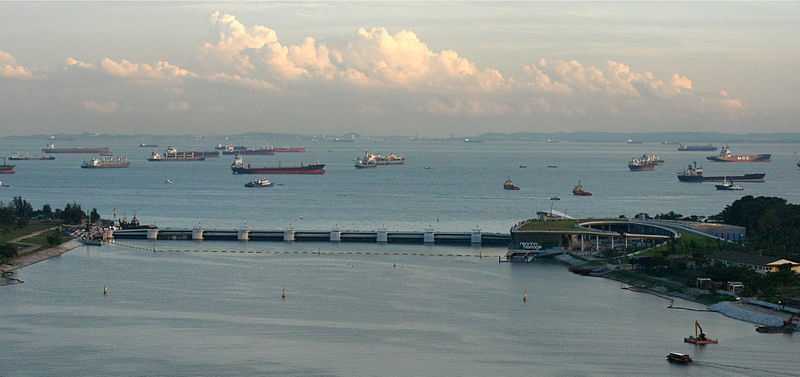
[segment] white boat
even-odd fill
[[[9,187],[11,186],[1,181],[0,182],[0,188]]]
[[[723,184],[719,184],[715,185],[717,190],[736,191],[740,191],[745,189],[742,186],[738,185],[731,181],[727,180],[727,178],[725,178],[722,183]]]
[[[274,186],[272,182],[265,178],[260,178],[255,180],[254,180],[245,184],[245,187],[252,188],[262,188]]]

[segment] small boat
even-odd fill
[[[547,168],[558,168],[558,165],[547,165]]]
[[[140,146],[138,147],[143,148],[157,148],[160,147],[156,144],[152,144],[142,143],[138,145]]]
[[[715,184],[717,190],[726,191],[741,191],[745,189],[742,186],[738,185],[731,181],[728,181],[727,178],[720,184]]]
[[[430,170],[433,169],[429,166],[425,166],[424,169],[426,170]]]
[[[684,342],[687,343],[697,345],[718,344],[718,340],[714,339],[711,339],[707,337],[698,321],[694,321],[694,335],[690,335],[689,337],[684,338]]]
[[[574,187],[572,191],[573,195],[578,196],[590,196],[594,195],[590,192],[585,190],[580,180],[579,180],[578,184]]]
[[[16,172],[15,169],[15,165],[11,165],[7,164],[5,157],[2,165],[0,165],[0,174],[13,174]]]
[[[643,142],[639,140],[629,139],[627,139],[626,143],[629,144],[643,144]]]
[[[520,190],[520,187],[515,185],[512,181],[511,179],[507,179],[504,183],[503,186],[504,190],[514,190],[512,191]]]
[[[553,196],[552,198],[551,196],[549,200],[554,201],[560,201],[561,199],[561,198],[557,196]]]
[[[255,180],[254,180],[245,184],[245,187],[252,188],[264,188],[273,186],[272,182],[265,178],[260,178]]]
[[[671,363],[684,364],[688,364],[692,362],[693,361],[691,357],[689,355],[680,353],[672,352],[671,352],[665,357],[667,361]]]
[[[174,181],[171,179],[165,179],[164,183],[167,184],[174,184]]]
[[[11,186],[1,181],[0,182],[0,188],[4,188],[11,187]]]
[[[522,164],[518,166],[520,167],[518,168],[522,168],[523,169],[529,167],[526,165]]]

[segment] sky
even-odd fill
[[[234,2],[8,2],[0,3],[0,136],[89,132],[120,134],[230,134],[248,132],[271,132],[334,135],[352,131],[372,135],[473,135],[488,132],[608,131],[615,132],[711,131],[732,132],[800,132],[798,99],[800,54],[800,3],[700,3],[446,2]]]

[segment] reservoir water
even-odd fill
[[[709,313],[667,309],[664,299],[621,289],[615,281],[573,275],[556,262],[525,265],[498,264],[496,258],[504,249],[361,244],[225,242],[131,242],[146,248],[192,250],[188,252],[151,252],[120,247],[85,247],[18,272],[24,283],[0,288],[0,376],[686,376],[797,376],[800,337],[756,334],[753,325]],[[109,218],[113,211],[164,226],[283,228],[327,229],[335,227],[370,230],[378,227],[418,230],[430,224],[438,230],[468,231],[477,225],[487,231],[507,231],[511,224],[550,207],[552,196],[561,196],[555,208],[577,216],[612,216],[674,211],[686,214],[713,215],[741,194],[776,195],[800,203],[800,170],[795,165],[797,144],[745,144],[732,146],[741,153],[773,153],[773,163],[729,165],[702,161],[707,153],[675,152],[675,146],[584,143],[358,141],[354,143],[315,143],[299,140],[229,140],[238,144],[306,145],[308,153],[249,158],[254,165],[317,159],[329,165],[325,176],[269,176],[278,185],[268,190],[247,190],[242,185],[252,177],[230,175],[228,156],[200,163],[147,163],[148,150],[135,147],[140,143],[174,144],[182,149],[208,149],[222,140],[118,138],[99,137],[56,142],[60,145],[107,145],[131,159],[130,169],[80,170],[81,156],[59,155],[56,161],[19,161],[17,174],[2,178],[13,187],[0,189],[0,201],[20,194],[37,206],[77,201]],[[678,183],[675,172],[694,160],[704,163],[708,175],[767,171],[767,183],[745,185],[745,193],[720,193],[712,185]],[[405,154],[409,162],[403,166],[355,170],[351,160],[365,149]],[[652,150],[667,161],[654,172],[631,173],[626,166],[628,159]],[[0,153],[35,152],[47,142],[41,138],[0,139]],[[697,319],[720,344],[697,349],[682,342]],[[669,352],[689,352],[698,362],[688,367],[668,365],[663,356]],[[576,198],[568,194],[579,178],[594,197]],[[501,184],[508,176],[523,189],[517,192],[502,191]],[[470,254],[466,257],[390,255],[399,252],[431,254]],[[230,253],[219,250],[269,251],[281,254]],[[522,303],[523,290],[528,290],[528,303]],[[313,250],[336,255],[312,255]]]
[[[481,249],[487,257],[383,256],[344,255],[352,251],[479,254],[478,249],[390,245],[187,242],[174,241],[157,244],[158,248],[297,252],[323,250],[341,254],[329,256],[294,254],[276,256],[212,252],[147,252],[116,247],[84,248],[22,270],[19,276],[26,283],[0,288],[0,375],[25,376],[490,376],[738,376],[796,375],[800,337],[756,334],[753,325],[709,313],[666,309],[668,302],[660,298],[621,289],[618,282],[574,275],[556,263],[522,265],[498,264],[494,256],[503,249]],[[698,319],[712,336],[719,338],[720,344],[697,349],[682,342]],[[672,351],[690,353],[698,361],[690,367],[669,365],[663,355]],[[528,304],[522,302],[523,290],[528,289]],[[110,287],[110,297],[102,294],[104,285]],[[280,299],[282,288],[286,288],[287,300]]]

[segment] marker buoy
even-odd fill
[[[524,289],[523,298],[523,303],[527,303],[528,299],[528,293],[527,289],[528,288]]]
[[[110,291],[108,287],[106,286],[104,286],[103,293],[104,296],[106,296],[110,294]]]
[[[285,288],[282,288],[282,292],[281,296],[282,300],[286,300],[286,292]]]

